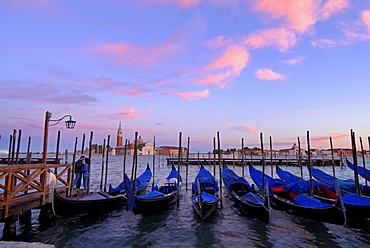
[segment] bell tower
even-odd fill
[[[123,138],[122,131],[121,123],[120,121],[119,126],[117,132],[117,137],[116,146],[118,147],[122,147],[122,142]]]

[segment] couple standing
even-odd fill
[[[83,179],[83,186],[85,190],[87,189],[88,181],[88,173],[89,159],[84,156],[81,156],[80,159],[75,162],[75,175],[74,186],[79,189],[80,188],[82,179]]]

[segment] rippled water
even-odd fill
[[[187,191],[184,183],[182,187],[182,194],[178,207],[175,205],[167,211],[153,215],[135,215],[124,210],[117,210],[97,216],[82,215],[71,218],[52,218],[51,222],[46,225],[40,225],[37,220],[38,210],[33,210],[32,225],[28,231],[18,223],[18,238],[23,241],[48,243],[53,244],[57,247],[193,247],[370,247],[370,223],[369,219],[359,222],[350,222],[345,226],[323,223],[304,218],[282,211],[272,210],[269,224],[267,224],[249,216],[241,210],[229,199],[225,190],[223,190],[223,203],[215,213],[205,220],[201,220],[192,209],[190,198],[191,194],[190,185],[198,170],[198,166],[194,165],[189,167],[189,183]],[[122,157],[112,156],[109,160],[109,169],[108,182],[115,186],[122,181]],[[101,157],[93,157],[91,187],[94,192],[99,189],[101,168]],[[166,176],[170,170],[163,158],[156,158],[156,178],[160,179],[161,174]],[[336,175],[340,178],[350,178],[354,175],[350,169],[337,167]],[[152,163],[152,157],[141,156],[139,160],[138,175],[144,170],[147,162]],[[295,167],[283,168],[299,176],[300,170]],[[230,166],[237,174],[241,175],[241,168]],[[247,168],[244,175],[251,182]],[[185,180],[185,167],[181,169],[182,176]],[[131,166],[131,158],[127,159],[127,168]],[[325,171],[330,172],[332,167],[324,167]],[[206,168],[213,172],[213,166],[206,166]],[[268,167],[266,173],[270,176],[270,171]],[[126,171],[130,173],[130,168]],[[307,173],[305,169],[305,177]]]

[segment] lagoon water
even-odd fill
[[[37,219],[39,210],[32,210],[32,222],[29,228],[17,223],[17,236],[20,241],[37,242],[53,244],[57,247],[370,247],[370,218],[359,222],[348,221],[346,226],[323,223],[303,218],[287,212],[271,209],[270,222],[266,224],[250,216],[235,205],[228,196],[226,190],[223,188],[222,203],[215,213],[205,220],[201,220],[192,208],[190,200],[191,194],[191,183],[200,168],[196,165],[191,165],[189,169],[188,182],[188,190],[186,190],[185,179],[185,167],[181,168],[183,183],[179,206],[174,205],[171,209],[154,215],[134,214],[120,209],[97,216],[85,215],[74,216],[73,218],[59,218],[53,217],[47,225],[41,225]],[[122,181],[122,170],[123,160],[122,156],[109,156],[108,182],[115,186]],[[92,165],[91,191],[99,191],[102,159],[98,156],[93,156]],[[167,165],[164,157],[156,157],[155,179],[159,179],[169,173],[171,167]],[[145,170],[146,163],[152,164],[153,158],[149,156],[139,156],[138,169],[138,174]],[[353,178],[353,172],[348,168],[336,167],[336,174],[338,178]],[[300,175],[299,167],[283,167],[294,174]],[[132,158],[128,157],[126,163],[126,172],[131,173]],[[243,170],[238,166],[228,166],[241,176]],[[245,178],[252,183],[247,169],[245,169]],[[331,173],[331,167],[323,167],[324,171]],[[204,166],[212,172],[214,166]],[[304,167],[305,177],[309,177],[307,171]],[[265,172],[270,175],[269,166]],[[218,178],[218,168],[216,172]]]

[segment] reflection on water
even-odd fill
[[[370,247],[370,219],[359,222],[348,222],[347,226],[341,226],[323,223],[299,217],[293,214],[282,211],[272,210],[269,223],[267,224],[245,213],[233,203],[223,189],[223,205],[217,211],[204,221],[200,219],[193,209],[191,202],[191,184],[199,170],[198,166],[190,166],[188,190],[186,191],[184,181],[178,208],[176,204],[168,210],[154,215],[134,214],[121,209],[98,216],[92,216],[82,215],[67,219],[53,218],[46,229],[41,230],[37,217],[38,210],[34,210],[30,227],[24,228],[18,223],[18,238],[23,241],[49,243],[61,247],[201,247]],[[109,168],[108,183],[117,186],[122,180],[122,157],[112,156],[109,160]],[[95,156],[92,160],[92,167],[91,188],[93,192],[99,190],[101,173],[101,157]],[[170,169],[163,159],[155,161],[161,166],[156,167],[156,180],[167,174]],[[353,171],[345,167],[341,169],[337,166],[336,175],[341,178],[353,178]],[[152,157],[140,156],[139,161],[138,175],[145,170],[146,163],[152,164]],[[283,167],[297,176],[301,174],[298,167]],[[127,157],[126,172],[131,174],[131,157]],[[242,169],[236,165],[231,167],[237,174],[242,175]],[[247,168],[245,168],[245,178],[252,184]],[[331,173],[331,167],[324,167],[324,171]],[[305,177],[308,178],[308,172],[305,167],[303,171]],[[213,166],[205,166],[208,170],[213,171]],[[266,173],[270,176],[270,168],[266,167]],[[181,168],[182,176],[184,178],[185,168]]]

